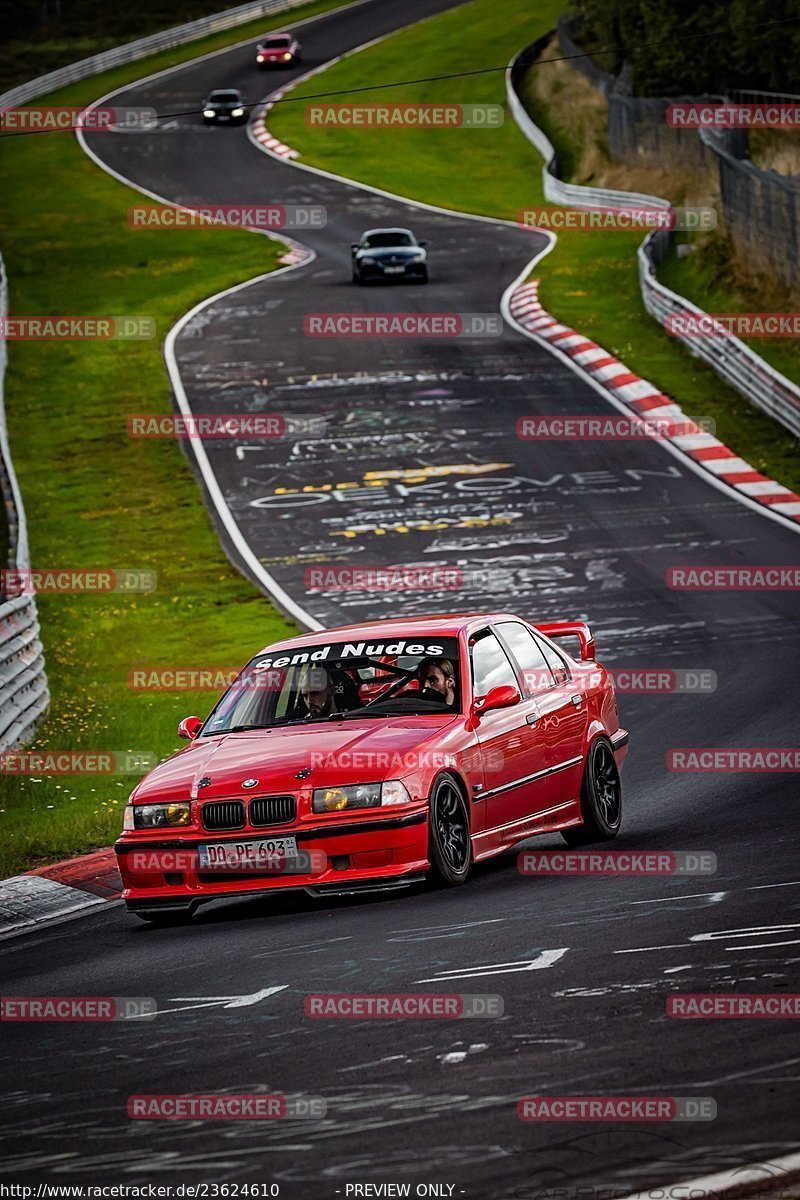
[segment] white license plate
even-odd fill
[[[389,274],[404,273],[406,268],[403,266],[389,266],[384,268],[385,273]]]
[[[290,861],[296,859],[298,854],[295,837],[275,837],[273,838],[250,841],[203,844],[198,847],[199,855],[199,864],[201,869],[231,869],[242,870],[263,868],[268,869],[278,869]]]

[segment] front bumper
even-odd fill
[[[123,884],[122,897],[130,910],[194,908],[199,903],[213,899],[301,889],[316,894],[341,893],[395,886],[415,881],[428,870],[428,808],[370,820],[347,820],[294,826],[224,834],[196,831],[181,837],[177,832],[140,831],[124,834],[114,847]],[[200,869],[197,848],[199,844],[249,841],[271,836],[295,836],[299,851],[321,851],[325,857],[325,868],[317,873],[267,873],[256,870]],[[170,870],[170,858],[177,860],[181,870]]]
[[[386,268],[376,265],[369,265],[365,266],[358,264],[356,269],[362,280],[373,280],[384,279],[390,282],[411,279],[421,279],[425,277],[427,272],[426,262],[416,262],[403,265],[403,270],[398,272],[392,271],[387,272]]]

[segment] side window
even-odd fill
[[[504,622],[497,625],[498,632],[509,647],[523,673],[524,688],[527,695],[533,695],[551,688],[554,683],[554,678],[544,652],[544,645],[536,640],[527,628],[517,622]]]
[[[563,658],[546,642],[540,639],[539,643],[550,667],[552,671],[557,684],[562,684],[566,682],[571,678],[571,674],[567,665]]]
[[[476,696],[486,695],[491,688],[504,685],[519,687],[516,675],[503,648],[495,635],[487,630],[476,635],[471,648],[472,670],[474,692]]]

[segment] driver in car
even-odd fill
[[[299,691],[308,710],[307,719],[325,717],[338,712],[335,698],[333,681],[324,667],[309,664],[303,668],[299,683]]]
[[[438,693],[437,697],[450,708],[455,707],[455,674],[453,664],[449,659],[430,657],[423,660],[418,670],[418,676],[421,688]]]

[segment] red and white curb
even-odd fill
[[[800,525],[800,495],[760,473],[716,438],[691,422],[678,404],[648,381],[631,372],[626,365],[590,339],[558,321],[543,308],[538,298],[539,280],[524,282],[516,287],[510,297],[509,310],[516,323],[545,344],[565,354],[589,378],[608,392],[609,396],[628,405],[632,411],[643,418],[664,420],[674,423],[675,434],[667,434],[667,440],[697,465],[750,500]]]
[[[267,152],[281,159],[296,159],[300,153],[290,147],[271,134],[265,123],[266,114],[285,94],[294,84],[289,84],[285,89],[275,92],[256,114],[250,132],[252,138]],[[279,259],[282,265],[298,265],[313,258],[313,253],[299,243],[291,242],[289,251]]]
[[[299,152],[288,146],[270,132],[265,123],[266,114],[276,102],[283,98],[287,89],[274,93],[261,109],[254,124],[253,135],[258,142],[278,157],[291,159],[299,157]]]
[[[375,44],[384,39],[378,38],[343,55],[337,56],[318,67],[303,73],[287,83],[283,88],[271,94],[254,116],[249,131],[253,140],[268,152],[279,158],[288,159],[296,159],[300,157],[300,152],[284,143],[273,135],[266,125],[266,114],[294,88],[328,69],[350,55]]]
[[[47,866],[0,881],[0,940],[24,932],[44,922],[52,922],[80,915],[121,897],[122,885],[113,849],[109,848]]]

